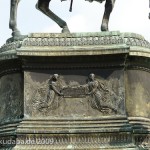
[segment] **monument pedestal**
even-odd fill
[[[149,135],[150,127],[150,123],[149,78],[149,68],[150,45],[142,36],[131,33],[109,32],[103,32],[101,33],[83,33],[61,34],[34,33],[29,35],[24,40],[6,44],[0,49],[1,77],[1,89],[0,93],[1,97],[0,122],[1,122],[0,139],[1,141],[0,146],[6,149],[11,148],[16,150],[31,149],[92,149],[103,149],[112,150],[127,149],[136,150],[142,148],[150,148],[150,139]]]

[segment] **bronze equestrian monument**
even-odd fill
[[[17,7],[20,0],[11,0],[10,28],[12,29],[12,35],[0,49],[0,62],[1,66],[0,71],[0,144],[0,150],[96,150],[150,150],[150,43],[144,39],[144,37],[135,33],[122,33],[118,31],[108,31],[108,27],[109,17],[114,5],[115,0],[105,0],[105,10],[101,28],[102,32],[70,33],[67,23],[57,16],[48,8],[50,0],[39,0],[36,7],[58,24],[62,29],[62,33],[31,33],[23,36],[17,27]],[[70,11],[72,8],[73,0],[71,0]],[[95,0],[102,3],[104,0]],[[94,0],[87,0],[91,2]]]

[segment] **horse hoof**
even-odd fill
[[[19,34],[21,35],[16,35],[8,39],[7,39],[6,43],[9,43],[17,41],[23,41],[27,36],[28,35],[23,35]]]
[[[101,31],[108,31],[108,27],[104,25],[101,26]]]
[[[66,25],[62,30],[62,33],[70,33],[69,29]]]
[[[12,32],[12,36],[15,37],[13,36],[18,36],[22,34],[20,32],[17,28],[16,30]]]

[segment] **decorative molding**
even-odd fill
[[[0,52],[10,51],[13,50],[17,51],[16,55],[35,56],[58,56],[87,55],[91,55],[91,52],[93,55],[114,54],[125,53],[129,53],[132,55],[137,55],[141,56],[143,55],[145,56],[144,52],[149,51],[150,47],[150,43],[147,41],[141,36],[137,34],[131,33],[109,32],[98,32],[94,33],[72,33],[68,34],[50,33],[35,33],[29,34],[27,38],[26,38],[22,41],[18,41],[4,44],[0,49]],[[135,47],[135,50],[130,49],[129,51],[129,47]],[[149,56],[146,55],[148,58]]]
[[[42,63],[39,65],[38,66],[33,64],[24,64],[23,67],[25,70],[33,70],[31,69],[38,70],[47,70],[52,69],[50,70],[59,69],[68,69],[72,70],[77,69],[81,69],[81,68],[83,69],[100,68],[98,69],[103,68],[116,68],[120,69],[118,68],[122,69],[123,68],[125,64],[122,62],[118,63],[120,64],[114,63],[101,63],[103,62],[99,63],[88,64],[80,63],[82,64],[75,63],[77,64],[72,64],[70,65],[69,63],[59,64],[54,64],[50,63],[50,65],[42,65]]]
[[[50,136],[43,135],[39,135],[29,136],[28,135],[24,136],[18,136],[17,140],[20,141],[25,142],[28,144],[20,144],[20,146],[26,145],[28,148],[29,144],[31,145],[29,146],[33,148],[32,149],[36,148],[37,145],[41,148],[58,149],[67,149],[71,148],[75,149],[79,149],[94,148],[100,148],[104,149],[104,147],[114,148],[129,147],[134,147],[134,145],[132,143],[132,138],[130,134],[125,134],[121,133],[123,134],[92,134],[73,134],[75,135],[70,134],[69,136],[58,134]],[[43,141],[44,143],[44,139],[47,144],[42,144]],[[30,144],[30,141],[31,142],[35,143],[34,144]],[[28,140],[28,143],[27,142]]]
[[[0,52],[10,51],[11,50],[15,50],[20,47],[21,47],[22,43],[22,41],[14,41],[16,42],[8,43],[4,44],[0,49]]]
[[[146,150],[149,150],[150,148],[150,134],[136,134],[134,135],[135,143],[139,148]]]
[[[16,135],[16,132],[15,132],[17,128],[17,126],[18,126],[20,121],[22,120],[20,119],[15,119],[11,122],[5,122],[4,124],[0,124],[0,140],[1,138],[1,137],[11,135]]]
[[[88,36],[86,35],[79,35],[78,37],[78,33],[76,36],[60,37],[47,37],[35,38],[30,37],[24,40],[22,46],[75,46],[92,45],[103,45],[122,44],[126,44],[130,46],[138,46],[150,48],[150,43],[144,39],[134,34],[133,37],[125,37],[124,39],[124,32],[122,35],[121,33],[117,35],[104,35],[106,36],[99,34],[91,34],[93,35],[88,34]]]
[[[143,133],[149,133],[150,135],[150,119],[149,118],[139,117],[128,117],[129,121],[129,122],[132,126],[133,128],[134,134],[137,134],[140,133],[138,134]]]
[[[17,59],[9,59],[11,60],[7,60],[7,64],[6,61],[0,61],[0,77],[1,77],[8,74],[15,73],[22,73],[21,61]]]
[[[69,46],[82,46],[87,45],[85,46],[96,45],[108,45],[117,44],[121,44],[125,43],[122,41],[124,41],[122,37],[118,36],[103,36],[105,37],[99,36],[88,36],[90,37],[84,36],[78,36],[80,37],[76,36],[78,37],[60,37],[56,38],[58,37],[45,38],[41,37],[42,38],[34,38],[30,37],[24,40],[22,44],[22,47],[35,46],[41,47],[46,46],[63,46],[61,47],[66,46],[64,47]]]

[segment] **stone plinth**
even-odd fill
[[[150,75],[149,71],[150,65],[150,44],[142,36],[132,33],[108,32],[101,33],[75,33],[69,34],[35,33],[30,34],[22,41],[17,41],[12,43],[8,43],[1,47],[0,60],[1,67],[0,90],[0,139],[1,141],[0,146],[5,149],[12,148],[16,150],[39,149],[65,149],[87,149],[91,150],[98,149],[107,149],[112,150],[127,149],[136,150],[141,148],[150,149],[150,92],[149,88],[150,82]]]

